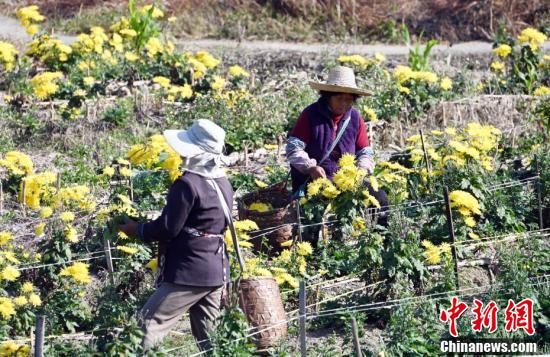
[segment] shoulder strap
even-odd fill
[[[220,202],[222,206],[223,211],[230,230],[234,247],[239,265],[241,270],[241,274],[243,273],[245,268],[245,264],[242,257],[239,246],[231,212],[220,188],[216,181],[213,179],[209,179],[208,182],[213,186],[217,193]]]
[[[346,113],[344,121],[335,139],[329,149],[322,158],[317,164],[319,165],[327,159],[341,139],[351,119],[351,110]],[[301,185],[297,191],[292,194],[292,198],[295,199],[305,196],[305,188],[310,178],[308,177],[305,182]],[[287,178],[287,182],[290,177],[291,173],[289,171]]]
[[[344,133],[344,132],[348,125],[350,121],[351,117],[351,108],[346,114],[346,116],[342,125],[335,139],[329,149],[318,163],[319,164],[320,164],[326,160],[335,148],[336,146],[339,142]]]

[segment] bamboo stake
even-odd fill
[[[305,283],[302,279],[299,284],[299,318],[300,336],[299,334],[300,342],[300,351],[302,357],[307,357],[306,330],[306,292]]]
[[[434,193],[432,192],[431,181],[430,177],[431,175],[431,169],[427,151],[426,148],[424,138],[423,131],[421,128],[419,131],[421,140],[424,157],[426,165],[427,175],[427,183],[430,193]]]
[[[27,188],[26,184],[26,180],[23,179],[22,182],[22,188],[21,195],[22,193],[21,205],[22,213],[25,218],[26,216],[26,192]]]
[[[301,229],[302,231],[301,222],[300,205],[299,200],[296,200],[296,206],[297,224],[297,233],[298,241],[301,242],[302,242],[302,234]]]
[[[351,318],[352,326],[353,342],[355,351],[357,357],[362,357],[362,353],[359,338],[357,324],[356,318],[354,316]]]
[[[130,175],[128,179],[129,180],[130,194],[130,199],[133,203],[134,199],[134,195],[133,182],[131,175]],[[132,169],[132,167],[131,162],[129,166],[130,172]]]
[[[1,179],[0,181],[0,215],[4,214],[3,213],[3,200],[4,202],[3,185]]]
[[[244,149],[244,164],[245,168],[247,168],[249,164],[249,159],[248,146],[245,142]]]
[[[317,285],[315,295],[316,293],[315,302],[316,300],[315,307],[315,313],[318,313],[320,304],[319,305],[320,291],[321,286],[319,285]]]
[[[106,257],[106,261],[109,274],[111,282],[114,283],[114,277],[113,272],[114,274],[114,268],[112,260],[111,249],[110,242],[108,238],[104,238],[104,249]]]
[[[43,357],[44,355],[44,340],[45,330],[44,332],[45,326],[45,316],[43,315],[37,315],[36,318],[35,337],[36,335],[34,350],[34,357]]]
[[[538,211],[539,229],[544,229],[543,213],[542,204],[542,199],[540,171],[539,161],[537,155],[534,156],[535,168],[535,173],[538,177],[535,184],[536,186],[536,195],[537,199]]]
[[[449,196],[449,191],[447,185],[444,188],[444,196],[446,207],[447,220],[449,235],[452,241],[452,253],[454,264],[455,279],[456,289],[458,290],[460,289],[459,282],[458,258],[456,247],[456,240],[454,230],[454,226],[450,201]]]

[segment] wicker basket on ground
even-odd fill
[[[266,230],[259,233],[264,235],[254,237],[250,240],[256,251],[271,254],[279,252],[282,250],[281,244],[293,238],[293,225],[296,221],[296,205],[286,187],[286,181],[277,184],[258,191],[249,193],[238,199],[238,211],[240,220],[249,219],[255,222],[258,226],[260,230]],[[260,212],[248,209],[253,202],[260,202],[272,205],[273,209],[265,212]],[[272,227],[279,227],[272,230],[268,229]],[[263,243],[267,241],[267,245]]]
[[[287,337],[287,316],[283,306],[278,285],[272,277],[255,277],[240,280],[240,286],[239,304],[250,324],[254,328],[251,333],[260,332],[254,336],[255,343],[259,351],[266,350],[275,346],[281,340]]]

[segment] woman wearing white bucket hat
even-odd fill
[[[353,106],[360,96],[371,95],[368,91],[362,89],[357,86],[354,73],[350,67],[336,66],[330,71],[326,82],[309,82],[311,87],[319,91],[320,97],[317,102],[310,105],[302,112],[288,138],[286,154],[291,167],[292,186],[295,197],[302,194],[308,181],[323,177],[331,179],[339,168],[338,161],[344,153],[354,154],[356,158],[356,165],[369,173],[373,172],[375,166],[373,151],[370,145],[364,120]],[[387,206],[387,194],[381,190],[376,191],[366,184],[369,190],[382,206]],[[379,223],[385,224],[386,216],[382,213],[379,217]],[[318,239],[314,233],[310,238],[315,245]]]
[[[168,130],[163,133],[168,144],[182,156],[184,174],[174,181],[168,193],[165,206],[159,218],[144,224],[129,220],[118,228],[130,235],[136,235],[148,243],[157,242],[164,245],[166,252],[160,257],[159,278],[160,285],[144,306],[141,312],[144,335],[143,341],[144,347],[148,348],[160,342],[175,325],[185,312],[189,311],[193,335],[203,350],[209,348],[208,335],[220,312],[222,291],[229,278],[228,256],[224,244],[224,233],[228,223],[225,213],[228,207],[232,207],[233,191],[224,171],[221,167],[225,134],[224,130],[209,120],[197,120],[188,130]]]

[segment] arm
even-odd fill
[[[310,140],[310,128],[309,119],[306,113],[302,112],[293,129],[289,134],[286,150],[286,157],[290,164],[299,171],[304,174],[308,174],[309,169],[316,166],[317,164],[316,160],[309,157],[305,149]]]
[[[138,225],[138,232],[141,239],[146,242],[163,241],[167,241],[176,237],[182,230],[195,201],[196,195],[191,186],[187,183],[178,179],[170,188],[167,198],[167,203],[159,217],[151,222]]]
[[[315,159],[311,159],[305,150],[306,144],[298,138],[293,136],[289,136],[286,148],[286,153],[287,159],[291,165],[299,171],[304,174],[308,174],[310,168],[314,167],[318,164]]]
[[[370,147],[369,139],[367,134],[366,127],[364,120],[361,117],[359,131],[356,142],[356,161],[358,167],[365,170],[371,175],[374,171],[375,166],[374,157],[374,153],[371,146]]]

